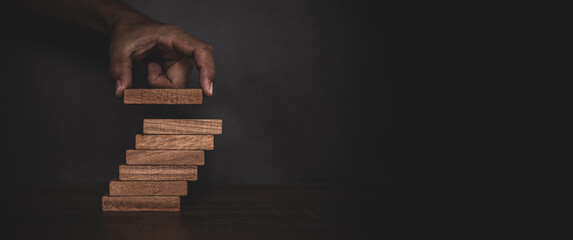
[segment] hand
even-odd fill
[[[213,96],[213,85],[216,75],[213,53],[213,46],[183,31],[180,26],[160,23],[148,18],[144,19],[132,20],[116,24],[111,33],[110,56],[110,71],[112,79],[116,85],[115,97],[121,97],[126,89],[132,87],[132,61],[140,61],[151,55],[158,55],[160,60],[152,60],[147,64],[148,72],[147,80],[151,86],[159,88],[185,88],[194,64],[195,64],[199,72],[199,82],[205,96],[209,97]]]

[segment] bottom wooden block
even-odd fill
[[[109,194],[105,194],[102,198],[102,210],[105,211],[180,211],[180,196],[109,196]]]

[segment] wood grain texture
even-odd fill
[[[119,180],[176,180],[197,181],[197,166],[182,166],[170,165],[154,166],[132,165],[119,165]]]
[[[102,197],[102,210],[105,211],[180,211],[180,197],[176,196],[111,196],[107,194]]]
[[[136,137],[135,147],[137,150],[144,149],[152,149],[175,150],[214,150],[214,135],[147,135],[137,134]]]
[[[144,119],[143,124],[143,134],[193,134],[214,135],[218,135],[222,134],[222,119]]]
[[[194,104],[202,104],[202,99],[203,93],[201,89],[126,89],[124,93],[124,103],[127,104]]]
[[[120,181],[116,179],[110,181],[109,186],[109,195],[112,196],[183,196],[187,195],[187,181],[144,181],[128,180]]]
[[[205,165],[204,156],[204,151],[200,150],[126,150],[126,164],[131,165]]]

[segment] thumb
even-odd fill
[[[115,83],[115,96],[119,98],[123,96],[124,91],[132,86],[132,61],[128,54],[111,54],[110,59],[110,74],[112,79]]]

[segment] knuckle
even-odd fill
[[[163,25],[163,28],[168,31],[183,31],[182,27],[178,25],[174,24],[167,24]]]
[[[205,42],[203,42],[199,47],[209,52],[213,52],[214,51],[214,47],[210,44]]]
[[[161,27],[162,28],[161,33],[158,39],[161,42],[169,42],[175,39],[179,38],[180,34],[184,32],[183,30],[180,26],[172,24],[166,24]]]

